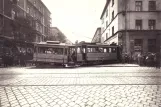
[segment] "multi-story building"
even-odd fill
[[[91,42],[94,43],[100,43],[101,41],[101,27],[100,27],[98,28],[97,28],[95,33],[93,37]]]
[[[15,38],[13,37],[17,34],[14,31],[12,25],[11,27],[13,20],[14,22],[17,17],[23,17],[29,20],[30,20],[32,28],[36,31],[30,35],[33,36],[34,40],[30,42],[39,42],[44,40],[44,37],[49,35],[50,33],[51,20],[50,15],[51,14],[47,7],[44,4],[41,0],[0,0],[0,5],[3,5],[1,6],[0,7],[0,23],[3,27],[3,30],[0,29],[3,36],[10,37]]]
[[[4,36],[5,34],[8,38],[12,38],[12,29],[11,24],[12,20],[11,11],[12,13],[11,8],[12,4],[10,0],[0,0],[0,36]]]
[[[109,44],[113,43],[114,42],[122,46],[123,50],[123,52],[133,55],[136,53],[157,52],[157,50],[159,50],[160,39],[161,33],[161,0],[107,0],[105,7],[100,18],[102,22],[102,30],[101,34],[103,42]]]

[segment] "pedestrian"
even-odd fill
[[[144,53],[143,58],[143,66],[146,66],[146,55]]]
[[[76,62],[76,54],[74,50],[71,56],[72,57],[72,61],[75,62]]]
[[[23,52],[21,52],[20,55],[20,66],[25,66],[25,56]]]
[[[160,57],[159,53],[156,53],[155,58],[155,64],[156,68],[160,68]]]
[[[139,53],[137,57],[138,61],[139,66],[141,63],[141,54]]]
[[[122,64],[126,63],[125,62],[125,57],[123,52],[122,57]]]

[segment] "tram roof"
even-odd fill
[[[44,46],[42,47],[48,46],[46,47],[52,46],[50,47],[55,46],[73,46],[65,43],[56,43],[56,44],[44,42],[40,42],[35,44],[37,46]]]
[[[99,43],[84,43],[80,44],[76,44],[76,46],[80,46],[85,45],[88,47],[88,46],[97,47],[97,46],[100,47],[98,46],[109,47],[118,47],[118,45],[111,45]]]

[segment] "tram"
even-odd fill
[[[65,43],[61,43],[58,41],[48,41],[46,42],[42,42],[35,44],[34,49],[33,61],[34,61],[36,66],[49,65],[64,65],[68,63],[68,51],[69,45],[63,44]]]
[[[119,46],[112,46],[105,44],[89,43],[84,43],[76,45],[77,53],[76,51],[77,63],[86,64],[94,64],[109,63],[119,62],[121,58],[121,55]]]
[[[33,61],[35,62],[36,66],[49,65],[61,65],[65,66],[70,65],[80,65],[99,64],[103,63],[116,62],[120,61],[120,55],[121,57],[120,48],[117,46],[112,46],[103,44],[89,43],[84,43],[73,45],[69,45],[62,43],[61,43],[58,41],[49,41],[45,42],[42,42],[35,44],[35,51],[33,57]]]

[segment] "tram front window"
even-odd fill
[[[62,55],[63,53],[63,48],[54,48],[53,50],[53,54],[55,54]]]
[[[48,48],[46,51],[47,54],[52,54],[53,53],[53,49],[52,48]]]
[[[40,48],[38,48],[38,53],[42,53],[45,54],[46,52],[44,51],[46,51],[44,47]]]

